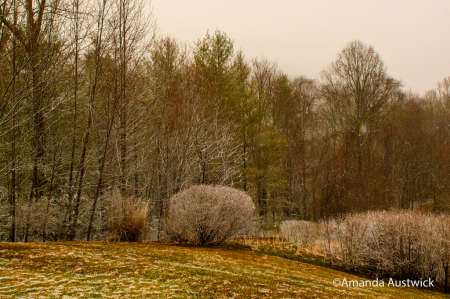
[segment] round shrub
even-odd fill
[[[186,241],[201,245],[208,244],[218,244],[229,238],[244,234],[249,231],[252,227],[255,214],[255,206],[251,198],[244,192],[230,187],[224,186],[199,185],[194,186],[175,195],[169,200],[169,207],[167,221],[167,234],[172,240],[179,241]]]

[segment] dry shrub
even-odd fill
[[[303,247],[308,247],[312,245],[316,240],[320,238],[321,230],[320,224],[314,222],[301,220],[287,220],[283,221],[280,227],[280,234],[285,237],[290,241],[299,245]]]
[[[169,201],[169,208],[167,220],[167,234],[172,240],[179,241],[186,241],[201,245],[206,244],[218,244],[230,238],[245,234],[252,230],[255,214],[255,207],[251,198],[244,192],[230,187],[222,186],[198,185],[200,186],[194,186],[175,195]]]
[[[15,241],[24,241],[26,235],[27,242],[41,242],[43,238],[44,227],[45,229],[45,241],[58,241],[60,230],[65,211],[60,203],[61,199],[52,198],[48,206],[48,197],[41,197],[38,202],[31,202],[27,199],[22,198],[16,201],[15,221],[16,232]],[[10,205],[6,204],[2,205],[0,202],[0,240],[2,241],[9,240],[12,223]]]
[[[112,212],[111,227],[112,235],[109,239],[110,241],[127,242],[140,242],[144,240],[146,232],[146,226],[149,207],[147,202],[142,202],[134,198],[124,199],[121,195],[119,190],[115,189],[113,192],[112,203]]]
[[[322,252],[331,263],[350,269],[369,271],[383,276],[404,279],[430,278],[446,286],[446,273],[449,267],[450,258],[450,216],[428,214],[421,212],[397,211],[395,212],[372,212],[350,215],[333,220],[324,221],[322,228],[323,240],[321,248]]]

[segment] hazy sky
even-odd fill
[[[248,59],[263,56],[272,61],[276,61],[280,70],[292,77],[302,75],[315,79],[319,78],[320,72],[336,59],[338,53],[350,42],[356,39],[374,47],[384,62],[388,72],[392,77],[402,80],[405,90],[411,90],[422,95],[445,77],[450,76],[450,0],[379,0],[375,1],[361,0],[200,0],[152,0],[153,12],[156,19],[160,34],[171,36],[190,45],[206,35],[208,29],[212,34],[217,29],[223,31],[234,40],[235,50],[241,48]]]

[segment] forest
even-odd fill
[[[444,212],[450,209],[450,77],[444,78],[422,96],[403,89],[402,82],[390,77],[380,56],[373,47],[358,40],[349,42],[324,69],[317,80],[300,76],[292,78],[278,68],[276,62],[261,57],[249,58],[234,46],[233,39],[222,31],[209,32],[189,45],[159,34],[154,17],[141,0],[60,1],[56,0],[3,0],[0,4],[0,241],[105,240],[111,231],[111,220],[124,203],[130,203],[148,213],[149,238],[158,240],[164,236],[168,198],[194,185],[227,185],[246,192],[254,201],[261,227],[268,230],[278,227],[283,220],[303,220],[316,221],[355,212],[407,209],[413,210],[427,204],[436,212]]]

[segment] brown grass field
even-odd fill
[[[65,242],[67,243],[0,243],[0,298],[448,298],[444,294],[426,289],[375,287],[333,287],[333,278],[358,280],[362,278],[327,268],[281,258],[256,252],[246,247],[228,244],[217,247],[197,247],[173,244],[152,243]]]

